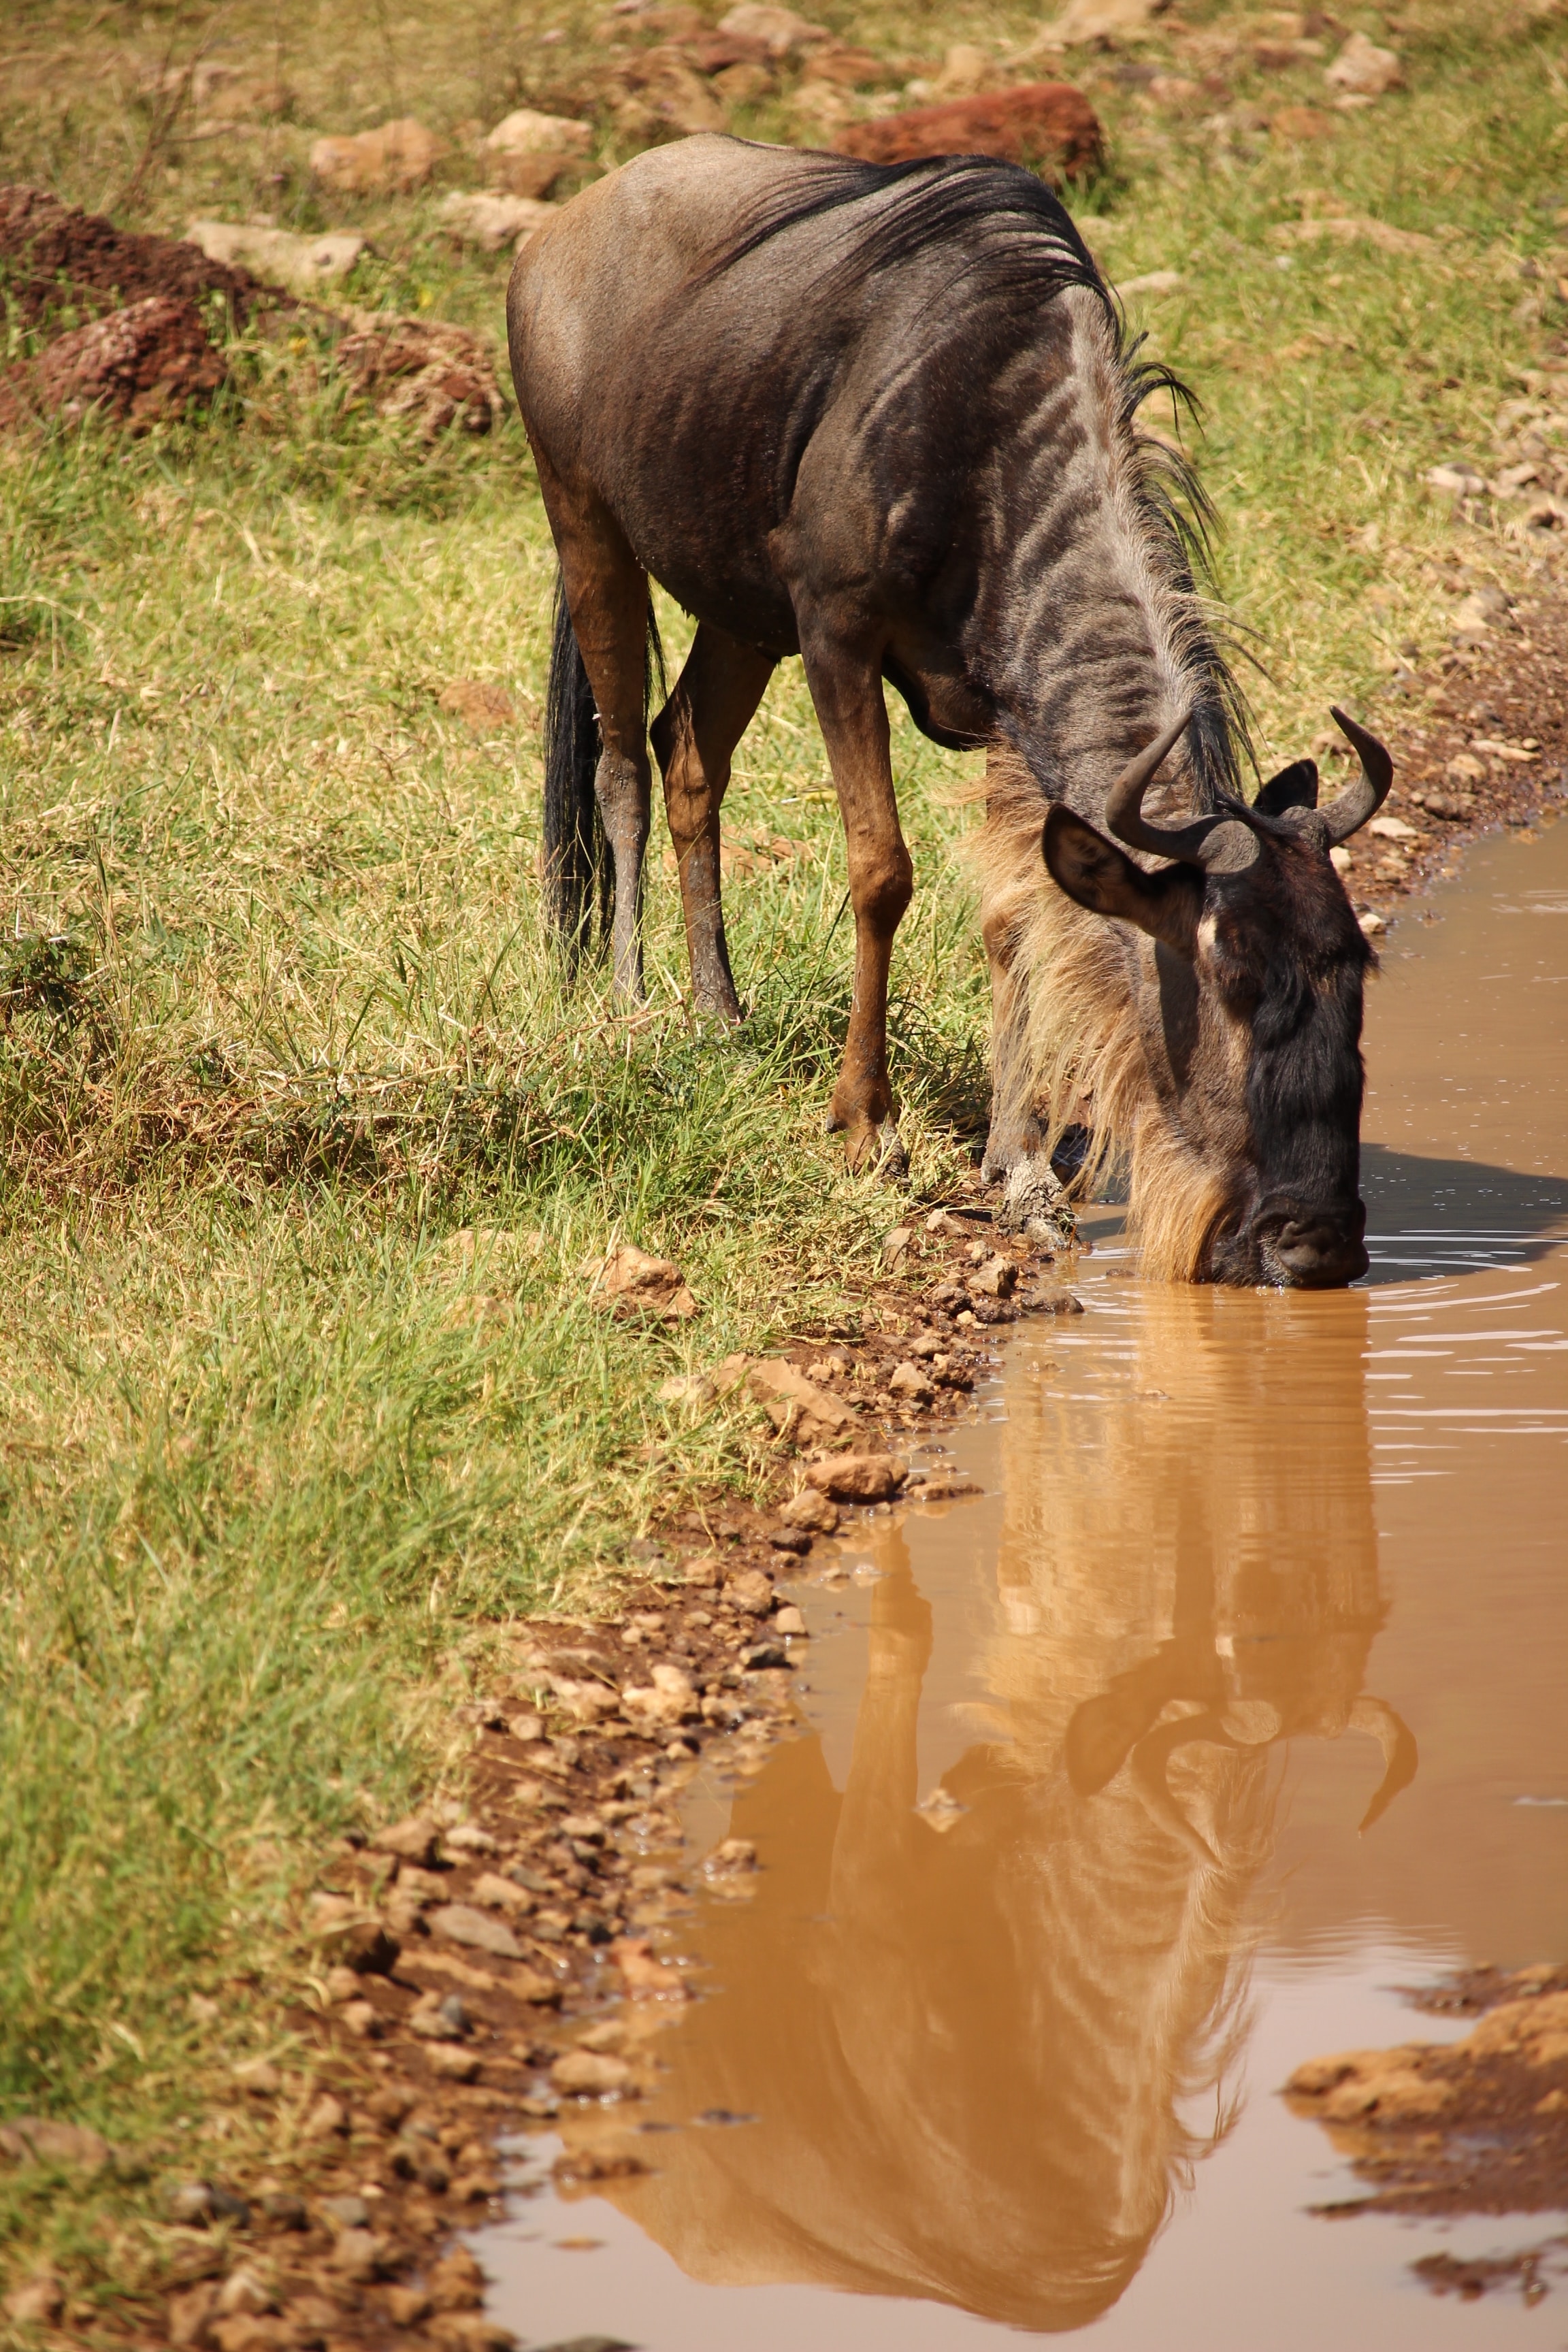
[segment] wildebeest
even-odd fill
[[[856,929],[853,1010],[830,1115],[855,1164],[902,1168],[886,1057],[886,998],[892,939],[913,887],[896,804],[884,680],[937,743],[988,751],[982,915],[994,985],[991,1174],[1037,1169],[1087,1097],[1098,1150],[1127,1154],[1146,1269],[1177,1277],[1332,1286],[1365,1270],[1358,1184],[1363,979],[1371,954],[1327,852],[1373,814],[1391,781],[1384,748],[1342,717],[1362,776],[1322,810],[1308,760],[1242,798],[1243,714],[1196,584],[1198,540],[1167,454],[1136,425],[1142,400],[1173,379],[1127,347],[1112,299],[1064,207],[1026,171],[973,156],[883,167],[709,136],[647,152],[576,197],[519,256],[508,299],[512,371],[562,566],[546,761],[545,856],[555,922],[574,955],[599,895],[621,992],[640,994],[639,898],[649,820],[650,578],[698,620],[682,676],[651,726],[679,866],[697,1009],[738,1020],[720,898],[719,817],[732,753],[780,658],[800,654],[840,800]],[[1142,807],[1164,756],[1183,819]]]

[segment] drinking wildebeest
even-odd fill
[[[1239,702],[1205,615],[1169,455],[1136,430],[1140,402],[1172,378],[1125,347],[1110,297],[1065,209],[1031,174],[978,157],[884,167],[702,135],[647,152],[577,196],[519,256],[508,298],[511,365],[562,567],[547,748],[545,857],[554,919],[574,956],[598,896],[612,917],[616,987],[640,994],[639,887],[649,823],[650,577],[698,619],[683,674],[652,726],[680,879],[697,1008],[738,1020],[720,900],[719,817],[732,753],[780,658],[800,653],[840,800],[856,930],[853,1011],[830,1113],[855,1165],[902,1166],[885,1053],[891,941],[913,886],[894,793],[884,679],[934,741],[988,751],[982,917],[994,983],[991,1171],[1028,1176],[1088,1095],[1098,1150],[1126,1152],[1146,1269],[1178,1278],[1340,1286],[1366,1268],[1358,1177],[1363,978],[1371,955],[1328,855],[1378,808],[1392,775],[1384,747],[1342,717],[1362,777],[1320,811],[1314,765],[1302,760],[1243,801]],[[1157,768],[1179,745],[1180,822],[1142,813]]]

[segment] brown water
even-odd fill
[[[1568,823],[1540,839],[1488,845],[1425,922],[1397,933],[1369,1013],[1371,1279],[1354,1293],[1298,1297],[1148,1288],[1125,1276],[1111,1214],[1079,1285],[1089,1313],[1069,1327],[1023,1326],[952,1454],[984,1487],[983,1499],[867,1520],[801,1597],[813,1630],[801,1732],[749,1777],[710,1773],[688,1792],[696,1849],[732,1832],[754,1839],[763,1865],[748,1901],[700,1897],[668,1941],[700,1958],[700,2000],[643,2017],[666,2071],[641,2107],[561,2126],[574,2143],[610,2133],[658,2168],[602,2196],[528,2195],[479,2244],[499,2283],[493,2310],[530,2345],[601,2332],[657,2352],[964,2352],[1003,2331],[1097,2327],[1097,2343],[1137,2352],[1562,2346],[1568,2299],[1434,2301],[1407,2269],[1423,2252],[1492,2252],[1547,2235],[1550,2220],[1327,2221],[1307,2210],[1356,2189],[1322,2135],[1273,2095],[1297,2062],[1339,2047],[1446,2033],[1392,1990],[1468,1959],[1514,1963],[1568,1956]]]

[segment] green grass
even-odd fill
[[[848,1005],[843,845],[798,669],[782,672],[741,751],[729,822],[798,854],[730,884],[727,912],[749,1025],[734,1038],[692,1028],[673,879],[656,856],[649,890],[650,1009],[625,1021],[594,985],[564,1003],[539,934],[537,733],[553,561],[520,428],[426,455],[359,415],[289,345],[246,354],[210,420],[131,441],[96,428],[0,444],[0,2110],[78,2116],[146,2154],[145,2174],[83,2198],[0,2173],[0,2267],[51,2244],[92,2293],[157,2268],[157,2184],[205,2128],[243,2134],[214,2088],[298,1985],[287,1921],[331,1836],[453,1771],[441,1712],[494,1626],[541,1606],[594,1607],[639,1526],[688,1494],[751,1476],[763,1447],[743,1411],[676,1424],[654,1395],[667,1372],[840,1311],[891,1218],[887,1196],[848,1179],[820,1126]],[[1403,16],[1411,88],[1302,148],[1144,104],[1103,59],[1078,58],[1110,128],[1112,173],[1079,199],[1114,278],[1178,268],[1183,289],[1136,307],[1210,412],[1200,462],[1225,523],[1221,585],[1265,669],[1252,684],[1263,751],[1279,764],[1321,730],[1331,698],[1373,710],[1399,647],[1441,648],[1460,566],[1514,583],[1551,551],[1452,519],[1421,487],[1436,458],[1489,453],[1494,414],[1557,320],[1521,314],[1520,262],[1555,247],[1568,152],[1556,143],[1568,40],[1550,19],[1478,24],[1458,5]],[[458,257],[434,227],[440,186],[404,200],[324,201],[304,170],[310,136],[413,110],[456,142],[443,184],[479,184],[458,126],[586,88],[600,51],[564,6],[565,41],[539,48],[521,9],[379,16],[237,3],[208,12],[12,8],[0,171],[100,205],[132,178],[147,129],[135,76],[210,35],[282,69],[298,92],[294,120],[161,154],[126,225],[177,230],[204,212],[365,227],[377,247],[351,293],[498,331],[507,258]],[[966,763],[934,751],[900,718],[894,737],[919,888],[895,964],[895,1066],[920,1182],[952,1172],[984,1115],[986,988],[960,854]],[[580,1268],[617,1234],[679,1257],[705,1307],[694,1331],[650,1335],[599,1315]],[[1031,31],[1028,16],[830,6],[827,20],[905,58]],[[1274,241],[1314,192],[1436,242],[1415,254]],[[484,740],[437,708],[450,678],[504,683],[519,721]],[[1230,75],[1233,104],[1322,101],[1319,67]],[[195,2020],[189,1994],[219,1991],[219,2020]],[[742,127],[779,133],[778,105]]]

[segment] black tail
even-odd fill
[[[545,900],[550,920],[573,972],[590,946],[596,904],[600,947],[609,935],[615,906],[615,875],[594,785],[602,743],[595,704],[558,572],[544,732],[543,855]],[[655,688],[666,691],[663,654],[650,597],[648,604],[644,700],[645,723],[650,714]]]

